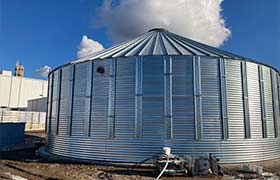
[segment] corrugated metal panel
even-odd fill
[[[72,127],[73,113],[74,109],[73,111],[74,94],[75,81],[75,77],[76,65],[72,65],[70,69],[69,78],[68,98],[67,117],[67,135],[71,136],[72,134]]]
[[[115,137],[115,113],[116,95],[116,59],[110,59],[109,62],[109,92],[108,99],[109,97],[108,104],[108,137],[112,138]]]
[[[270,68],[263,66],[264,88],[264,96],[266,111],[266,117],[267,133],[267,137],[270,138],[274,137],[274,126],[273,109],[272,96],[271,83]]]
[[[94,61],[93,84],[92,101],[92,107],[91,120],[92,118],[91,127],[91,136],[96,137],[108,137],[108,107],[109,79],[109,62],[108,60],[104,61],[98,60],[99,61]],[[98,73],[97,70],[98,67],[103,67],[104,69],[104,73]]]
[[[244,61],[242,62],[241,63],[241,67],[242,79],[242,83],[243,101],[243,105],[244,119],[245,137],[246,138],[251,138],[250,120],[249,111],[248,93],[247,73],[247,65],[245,61]]]
[[[275,137],[278,137],[278,129],[279,113],[279,104],[278,100],[279,100],[278,94],[277,83],[277,78],[276,74],[277,75],[275,71],[271,69],[270,71],[271,77],[272,94],[273,111],[274,127],[274,131]]]
[[[266,114],[266,106],[265,102],[264,87],[264,83],[263,68],[260,64],[258,67],[259,78],[260,90],[260,102],[261,110],[262,126],[262,130],[263,138],[267,138],[267,131]]]
[[[138,162],[149,157],[154,154],[161,153],[163,145],[162,141],[159,139],[142,140],[120,139],[115,139],[93,138],[95,139],[69,137],[69,138],[51,136],[49,139],[49,151],[58,155],[88,160],[94,160],[120,162]],[[267,160],[279,157],[280,149],[280,142],[276,139],[247,139],[243,141],[210,141],[195,141],[175,140],[171,142],[172,152],[177,155],[193,155],[193,157],[198,157],[207,153],[212,153],[220,159],[222,163],[233,163],[250,162]]]
[[[49,76],[48,81],[49,82],[48,89],[47,105],[48,106],[47,110],[46,121],[46,132],[49,134],[51,130],[51,119],[50,121],[52,114],[52,104],[53,88],[53,77],[54,73],[53,73]]]
[[[84,119],[85,119],[85,109],[86,89],[86,81],[85,81],[87,74],[87,67],[88,63],[84,63],[82,64],[77,64],[75,68],[75,80],[74,87],[73,106],[72,128],[71,132],[72,131],[71,135],[76,136],[84,136],[85,134],[85,128],[84,130],[85,123]]]
[[[227,84],[227,90],[228,96],[227,95],[228,106],[228,112],[229,134],[229,138],[232,139],[243,139],[244,137],[245,132],[244,127],[244,118],[243,105],[242,86],[241,67],[240,62],[237,61],[227,60],[226,61]]]
[[[86,78],[86,88],[85,92],[86,96],[85,103],[85,107],[84,111],[85,117],[85,123],[84,127],[85,133],[86,136],[90,136],[91,126],[91,120],[92,102],[92,97],[93,79],[93,75],[94,67],[93,62],[89,61],[88,63],[87,61]]]
[[[254,63],[247,62],[247,73],[248,91],[249,109],[251,133],[251,138],[262,138],[262,123],[261,114],[260,95],[260,89],[259,80],[258,69],[258,65]]]
[[[193,93],[193,81],[192,76],[193,72],[192,65],[192,58],[188,57],[183,57],[177,56],[179,57],[173,57],[172,70],[173,77],[172,81],[173,83],[172,87],[173,95],[172,93],[173,103],[173,135],[174,139],[189,139],[187,140],[195,139],[195,126],[194,122]]]
[[[222,138],[224,139],[228,139],[229,137],[228,119],[228,113],[227,96],[227,86],[226,81],[227,83],[227,77],[225,64],[225,60],[220,58],[219,61],[219,70],[220,86],[221,106],[221,110],[222,128]]]
[[[167,139],[172,139],[173,137],[173,110],[172,93],[173,95],[172,88],[173,84],[172,79],[173,78],[172,71],[172,66],[173,62],[172,57],[164,57],[164,111],[165,129],[165,135]]]
[[[62,68],[61,86],[60,110],[59,114],[60,118],[59,125],[59,132],[57,133],[65,135],[67,134],[67,130],[68,114],[68,107],[71,102],[69,101],[70,85],[69,80],[70,82],[70,71],[71,67],[69,66]]]
[[[59,86],[58,88],[58,83],[57,83],[59,79],[59,71],[55,71],[53,77],[53,81],[52,94],[53,92],[52,97],[52,102],[51,100],[52,105],[51,118],[50,128],[51,126],[50,133],[52,133],[56,134],[57,130],[56,131],[57,125],[57,120],[56,122],[58,111],[57,113],[58,107],[57,109],[58,102],[57,104],[58,96],[58,92]]]
[[[118,138],[134,138],[135,126],[135,70],[135,60],[134,60],[130,58],[121,58],[117,60],[116,79],[116,93],[115,116],[115,137]]]
[[[219,64],[218,59],[201,58],[201,84],[202,106],[202,110],[203,132],[203,139],[222,139],[222,131],[221,108],[220,87],[219,68]]]
[[[154,56],[156,57],[150,56],[152,57],[144,57],[143,60],[143,137],[146,138],[150,137],[151,138],[161,138],[165,134],[164,121],[164,87],[163,62],[163,58],[159,56],[160,57]]]
[[[143,91],[143,65],[142,58],[138,57],[137,59],[136,57],[135,68],[135,132],[134,137],[137,138],[142,138],[143,132],[143,111],[142,107]]]
[[[58,77],[56,83],[57,83],[56,86],[57,86],[56,91],[57,89],[56,96],[56,134],[58,134],[59,128],[60,111],[60,107],[61,95],[61,80],[62,74],[62,70],[61,68],[58,72]]]
[[[195,128],[195,139],[197,139],[198,140],[203,138],[203,134],[202,109],[201,89],[201,72],[200,61],[200,57],[193,57],[193,64],[193,86],[194,92],[193,96],[194,100],[194,110]]]
[[[277,90],[278,94],[278,99],[279,109],[279,113],[278,116],[280,120],[280,77],[278,71],[277,73],[277,86],[278,92]],[[278,122],[278,136],[280,133],[280,122]]]

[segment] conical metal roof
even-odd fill
[[[239,59],[244,59],[246,58],[209,46],[201,43],[181,36],[170,32],[164,29],[158,28],[151,30],[137,38],[124,42],[118,45],[112,47],[92,54],[81,58],[77,60],[72,62],[73,63],[89,60],[121,57],[138,56],[161,55],[182,55],[203,56],[218,57],[222,58]]]

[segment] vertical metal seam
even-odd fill
[[[110,59],[110,66],[109,83],[109,91],[108,108],[108,137],[109,137],[113,138],[115,135],[115,105],[116,87],[116,60],[114,59]]]
[[[135,70],[135,134],[135,138],[142,138],[143,133],[142,130],[142,122],[143,124],[142,115],[142,103],[143,91],[142,87],[143,77],[143,66],[142,57],[136,57]]]
[[[56,106],[56,135],[58,135],[59,131],[59,126],[60,110],[60,106],[61,94],[61,90],[62,74],[62,69],[59,69],[58,75],[57,88]]]
[[[91,119],[92,101],[92,96],[93,78],[93,71],[94,73],[93,67],[94,69],[93,61],[91,61],[88,63],[87,70],[87,76],[86,89],[85,106],[86,104],[85,111],[85,135],[89,137],[90,136],[91,124]]]
[[[202,109],[201,102],[201,82],[200,61],[200,57],[198,56],[194,56],[193,59],[193,77],[194,95],[194,111],[195,129],[195,138],[198,140],[203,138],[203,133],[202,120],[202,116],[201,107]]]
[[[75,78],[75,64],[73,64],[71,68],[69,88],[70,93],[69,94],[69,103],[68,112],[69,110],[68,115],[68,123],[67,132],[70,137],[72,134],[72,125],[73,111],[74,95]]]
[[[91,86],[90,101],[90,114],[89,114],[90,116],[89,123],[88,136],[92,135],[91,134],[91,128],[92,116],[91,118],[92,114],[92,107],[93,97],[93,93],[94,77],[94,61],[91,62],[92,66],[91,73],[92,71],[91,76]]]
[[[263,138],[267,138],[267,133],[266,116],[266,108],[265,104],[264,89],[263,71],[263,70],[261,65],[259,65],[258,68],[259,79],[260,93],[261,108],[262,122],[262,130]]]
[[[278,115],[278,119],[279,121],[280,114],[280,83],[279,74],[280,73],[276,72],[276,76],[277,80],[276,78],[277,82],[277,90],[278,100],[277,98],[278,104],[278,112],[277,117]],[[279,137],[279,122],[278,123],[278,127],[277,125],[278,130],[277,134]]]
[[[195,68],[196,70],[195,61],[196,60],[194,55],[192,58],[192,66],[193,74],[192,72],[193,79],[192,77],[193,93],[193,108],[194,112],[193,110],[194,119],[195,133],[194,131],[195,139],[198,139],[197,121],[196,108],[197,110],[196,106],[197,102],[196,101],[196,72]]]
[[[172,93],[173,89],[173,61],[172,56],[170,56],[169,63],[169,69],[170,73],[169,78],[169,99],[170,103],[169,107],[170,121],[170,138],[173,139],[173,91]]]
[[[50,107],[49,116],[48,133],[49,135],[51,132],[51,128],[52,114],[52,110],[53,96],[53,87],[54,75],[54,71],[51,75],[51,85],[50,89],[51,87],[50,93],[51,91],[50,100]]]
[[[222,117],[221,115],[222,121],[222,136],[223,134],[222,138],[224,139],[228,139],[229,137],[228,120],[228,115],[227,98],[227,90],[226,75],[225,60],[221,58],[219,60],[219,65],[220,83],[221,101],[221,111]]]
[[[48,124],[47,126],[48,122],[50,107],[48,106],[50,106],[49,102],[50,92],[50,77],[48,77],[48,81],[47,94],[47,109],[46,110],[47,114],[46,112],[45,123],[45,133],[49,132],[48,131]]]
[[[172,112],[172,58],[170,55],[169,59],[165,55],[164,60],[164,102],[165,126],[165,130],[166,138],[168,139],[172,139],[173,137],[173,131]]]
[[[278,100],[278,98],[276,98],[276,95],[275,88],[276,90],[275,83],[276,83],[275,80],[275,76],[272,69],[270,69],[271,83],[272,98],[273,110],[274,127],[274,136],[275,138],[278,137],[278,117],[277,108],[276,99]]]
[[[244,120],[245,134],[245,138],[251,138],[250,122],[249,111],[248,91],[247,74],[247,66],[246,61],[242,61],[241,63],[241,67],[242,83],[242,88],[243,102]]]
[[[200,127],[200,136],[202,140],[203,138],[203,126],[202,111],[202,98],[201,83],[201,63],[200,56],[198,56],[197,59],[197,69],[198,85],[197,83],[198,87],[198,95],[199,107],[198,105],[199,109],[199,112],[198,112],[200,124],[199,129]]]

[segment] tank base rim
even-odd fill
[[[96,165],[108,166],[125,167],[133,167],[138,163],[124,162],[119,162],[111,161],[103,160],[105,161],[99,160],[89,160],[77,158],[68,157],[54,154],[48,152],[46,146],[43,146],[38,149],[38,152],[41,157],[42,157],[51,161],[57,161],[67,163],[89,164]],[[141,167],[145,167],[149,168],[150,167],[154,167],[152,163],[145,163],[141,164]]]

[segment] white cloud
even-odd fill
[[[221,13],[222,11],[221,4],[223,0],[120,0],[119,4],[113,6],[111,0],[105,0],[102,6],[99,10],[99,24],[107,28],[109,36],[114,43],[132,38],[144,33],[150,29],[158,27],[164,28],[170,31],[201,42],[217,47],[222,45],[225,40],[230,36],[231,32],[226,26]]]
[[[88,38],[85,34],[82,38],[82,39],[79,46],[78,47],[79,51],[78,49],[77,55],[79,59],[80,58],[90,54],[101,50],[104,49],[102,45],[98,42]]]
[[[51,71],[51,67],[50,67],[46,65],[40,68],[35,70],[34,75],[38,77],[47,77],[49,72]]]

